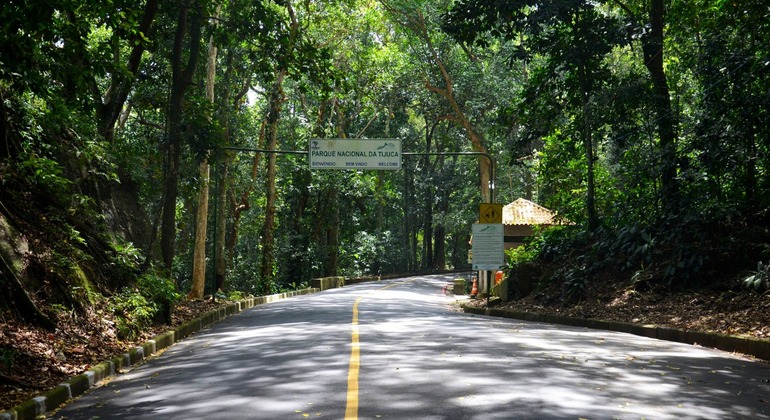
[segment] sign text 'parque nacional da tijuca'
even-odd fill
[[[311,139],[309,143],[309,163],[310,169],[396,170],[400,170],[402,157],[401,140],[397,139]]]

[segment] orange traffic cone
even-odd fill
[[[499,285],[502,281],[503,280],[504,272],[502,271],[496,271],[495,276],[495,283],[494,281],[495,286]]]
[[[473,281],[472,288],[470,295],[471,298],[475,298],[477,296],[478,292],[478,281],[476,277],[473,277]]]

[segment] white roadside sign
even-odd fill
[[[311,139],[309,143],[309,163],[310,169],[340,169],[383,170],[400,170],[402,154],[400,139]]]
[[[504,229],[503,224],[474,224],[472,228],[472,264],[473,270],[498,270],[504,266]]]

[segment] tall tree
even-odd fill
[[[762,192],[765,177],[760,176],[767,167],[768,125],[759,122],[766,120],[769,112],[767,91],[770,79],[767,69],[768,43],[770,38],[770,25],[767,21],[769,12],[761,1],[748,1],[739,3],[722,3],[712,6],[707,2],[673,3],[668,10],[668,21],[675,22],[668,30],[669,51],[676,54],[677,60],[667,62],[668,72],[679,70],[677,64],[683,67],[680,72],[692,69],[698,84],[690,90],[694,95],[687,98],[688,107],[682,107],[682,156],[698,156],[691,161],[687,172],[704,174],[687,193],[698,197],[708,207],[720,207],[727,203],[734,203],[737,211],[753,214],[766,206],[766,197]],[[693,138],[688,141],[688,134]]]
[[[266,3],[247,1],[229,1],[222,11],[222,17],[214,34],[224,52],[224,69],[219,97],[217,103],[219,123],[222,133],[221,146],[243,145],[235,138],[243,138],[245,133],[254,133],[254,127],[259,127],[259,118],[254,110],[244,106],[248,93],[253,89],[262,68],[271,60],[276,38],[274,31],[277,25],[274,10]],[[234,161],[234,152],[226,151],[217,154],[219,168],[218,172],[216,206],[218,210],[215,223],[215,290],[225,289],[226,271],[231,267],[238,238],[242,214],[252,208],[250,199],[258,180],[260,153],[253,154],[250,180],[240,193],[234,191],[231,166]],[[263,148],[265,128],[263,121],[261,128],[256,130],[259,134],[256,147]],[[228,227],[228,215],[231,221]]]
[[[161,226],[161,250],[165,269],[170,273],[172,268],[175,253],[176,233],[176,221],[177,199],[179,192],[180,160],[184,137],[182,124],[185,93],[192,84],[194,75],[197,68],[201,48],[202,28],[204,18],[202,5],[200,0],[180,0],[177,4],[179,8],[171,54],[172,79],[170,88],[166,140],[164,144],[164,165],[163,198]],[[184,62],[185,44],[187,48],[187,60]]]
[[[635,30],[633,37],[641,37],[644,63],[649,73],[653,86],[652,98],[655,105],[657,128],[659,139],[660,160],[661,200],[665,209],[670,212],[675,212],[679,211],[678,205],[679,189],[677,178],[679,161],[677,146],[677,119],[671,103],[671,97],[668,80],[664,66],[665,60],[665,26],[666,4],[665,0],[650,0],[646,3],[646,20],[643,13],[637,13],[621,1],[614,0],[627,15]]]
[[[575,132],[581,137],[586,164],[586,190],[585,205],[589,229],[596,229],[599,224],[595,195],[595,143],[593,136],[592,98],[606,71],[603,60],[613,47],[623,42],[620,24],[617,20],[599,10],[595,2],[585,1],[557,1],[545,4],[529,1],[507,2],[502,8],[497,2],[489,0],[476,2],[462,1],[454,5],[451,11],[446,14],[444,28],[459,41],[469,45],[488,46],[490,38],[501,38],[508,42],[519,42],[518,47],[512,50],[511,63],[518,59],[530,60],[536,55],[543,55],[547,61],[545,65],[552,77],[561,79],[569,96],[565,105],[577,111]]]
[[[210,170],[209,160],[211,151],[205,150],[199,164],[199,184],[193,257],[192,287],[190,292],[190,296],[197,299],[203,298],[205,286],[206,272],[206,244],[208,217]],[[206,72],[206,99],[213,107],[215,100],[215,83],[217,56],[218,50],[213,34],[209,36]],[[219,18],[220,4],[213,18],[215,22]],[[214,119],[209,115],[208,119],[210,125]]]
[[[455,83],[453,77],[432,38],[436,28],[431,28],[422,8],[384,1],[383,5],[393,16],[395,20],[424,44],[427,57],[435,67],[440,75],[438,83],[427,77],[424,81],[424,85],[427,90],[439,95],[446,100],[451,110],[451,114],[446,115],[445,118],[463,127],[473,149],[477,152],[488,154],[487,146],[481,132],[476,128],[458,99],[456,94]],[[491,171],[491,163],[486,159],[480,156],[479,160],[480,174],[480,188],[482,199],[486,201],[490,201]]]
[[[294,58],[296,45],[298,41],[300,26],[292,5],[289,1],[284,4],[289,17],[288,30],[288,37],[281,49],[269,95],[269,108],[267,118],[267,150],[278,150],[278,127],[281,111],[285,98],[283,87],[283,83]],[[273,279],[274,261],[276,202],[277,197],[276,186],[276,153],[269,153],[267,163],[266,189],[267,197],[265,209],[265,220],[262,233],[263,247],[262,255],[261,276],[265,285],[269,285]]]
[[[158,9],[158,0],[147,0],[141,15],[139,26],[133,31],[129,32],[129,42],[132,46],[124,69],[113,69],[109,87],[99,100],[97,108],[98,129],[103,138],[109,141],[113,141],[115,126],[119,117],[124,110],[124,106],[131,91],[140,67],[143,55],[153,34],[152,28]],[[118,43],[118,38],[112,41],[115,62],[119,62],[121,49]],[[113,36],[117,38],[119,33],[117,30]]]

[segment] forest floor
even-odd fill
[[[195,300],[186,300],[178,303],[172,313],[171,325],[161,324],[149,328],[132,340],[118,340],[114,323],[98,309],[86,315],[77,315],[67,312],[58,315],[56,332],[0,317],[0,413],[5,411],[31,398],[41,394],[74,376],[89,370],[92,366],[119,355],[131,348],[220,306],[229,303]]]
[[[770,339],[770,293],[759,293],[750,289],[720,285],[709,289],[676,291],[661,286],[639,289],[628,285],[603,283],[589,286],[584,298],[568,304],[559,299],[558,286],[509,303],[496,300],[491,306],[512,311],[559,315],[571,317],[666,327],[690,331],[709,332],[745,337]],[[483,298],[469,301],[470,305],[482,307],[487,303]]]
[[[179,325],[225,303],[213,303],[209,301],[185,301],[178,304],[173,314],[172,325],[160,325],[147,330],[133,341],[118,341],[115,335],[114,326],[100,318],[98,312],[84,318],[65,314],[59,318],[57,331],[51,332],[12,321],[0,319],[0,413],[47,390],[103,361],[122,353],[132,346]],[[663,288],[640,291],[626,287],[609,287],[605,284],[601,289],[589,290],[586,296],[592,296],[570,305],[563,304],[550,293],[541,293],[513,302],[495,304],[510,310],[560,314],[568,316],[644,324],[652,324],[690,330],[721,333],[759,338],[770,338],[770,295],[742,289],[721,289],[673,292]],[[479,299],[468,301],[476,305],[484,305],[486,300]]]

